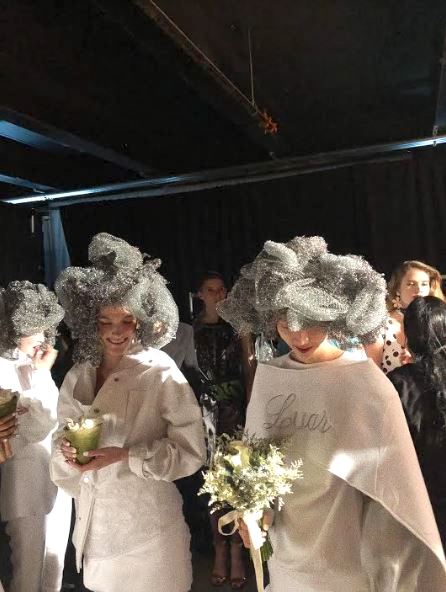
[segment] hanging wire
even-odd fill
[[[249,59],[250,73],[251,95],[251,102],[252,106],[256,108],[255,98],[254,83],[254,72],[253,68],[252,49],[251,34],[251,30],[249,27],[248,32],[248,39]]]
[[[188,35],[163,11],[154,0],[149,0],[150,3],[156,10],[169,24],[200,56],[213,71],[217,73],[220,78],[238,95],[241,100],[248,104],[250,108],[254,110],[257,115],[262,119],[262,112],[248,96],[229,78],[222,71],[209,57],[200,47],[196,45]]]

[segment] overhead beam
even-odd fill
[[[22,113],[17,112],[5,106],[0,105],[0,120],[5,120],[13,124],[45,137],[65,148],[69,148],[78,152],[88,154],[100,159],[114,164],[122,168],[136,172],[142,176],[149,176],[153,173],[153,169],[142,163],[134,160],[118,153],[111,149],[99,145],[84,139],[76,135],[43,122]]]
[[[282,132],[273,135],[265,134],[260,125],[260,110],[247,99],[243,94],[223,73],[212,67],[211,62],[204,59],[198,48],[189,42],[158,7],[157,5],[149,0],[91,0],[111,21],[123,28],[139,47],[143,51],[167,68],[175,68],[176,73],[204,100],[240,129],[256,145],[261,148],[271,157],[281,154],[289,153],[290,149]]]
[[[29,204],[34,203],[51,207],[69,206],[78,203],[90,203],[179,194],[226,186],[245,184],[296,176],[321,171],[367,163],[385,159],[404,158],[410,157],[410,150],[446,143],[446,134],[438,136],[388,143],[298,157],[203,171],[177,175],[165,176],[149,179],[89,188],[76,191],[3,199],[4,202],[14,204]]]
[[[95,158],[89,155],[69,151],[57,152],[49,152],[33,148],[26,144],[8,139],[0,138],[0,173],[11,178],[26,180],[30,183],[22,187],[48,187],[43,191],[55,191],[72,190],[89,185],[98,185],[113,182],[127,181],[137,178],[137,175],[124,169],[118,168],[114,165]]]
[[[7,184],[44,192],[61,190],[72,187],[69,183],[70,175],[66,175],[65,182],[60,183],[56,180],[58,164],[60,164],[60,160],[55,156],[43,153],[13,141],[0,138],[0,175]]]
[[[8,185],[12,185],[18,187],[30,189],[36,192],[44,193],[47,192],[53,192],[57,191],[57,188],[35,182],[30,180],[4,174],[0,173],[0,182]]]

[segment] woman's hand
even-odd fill
[[[76,460],[77,450],[73,447],[69,441],[64,438],[61,442],[60,447],[60,449],[67,462],[73,461],[74,463]]]
[[[270,527],[273,523],[274,519],[274,510],[270,509],[266,509],[263,514],[261,527],[266,539],[266,534]],[[245,547],[250,549],[250,542],[248,529],[246,524],[243,520],[239,520],[239,533]]]
[[[17,413],[13,413],[1,418],[0,419],[0,440],[5,440],[15,435],[18,426]]]
[[[38,370],[42,369],[47,370],[51,369],[58,355],[58,351],[49,345],[44,351],[38,350],[32,358],[33,364],[35,369]]]
[[[71,446],[66,440],[63,440],[61,446],[62,452],[67,460],[67,463],[74,467],[82,473],[88,471],[97,470],[118,462],[123,461],[128,459],[128,449],[119,447],[106,447],[85,452],[84,455],[93,458],[88,464],[82,465],[76,462],[76,449]]]

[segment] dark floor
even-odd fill
[[[230,583],[226,583],[225,585],[218,588],[214,587],[210,584],[209,578],[212,568],[212,556],[208,555],[208,556],[197,553],[193,553],[193,563],[194,577],[191,592],[208,592],[214,590],[220,590],[223,592],[228,592],[232,589]],[[247,584],[243,589],[244,592],[256,592],[255,578],[253,573],[252,566],[249,559],[247,561],[249,565],[247,563],[249,577]]]

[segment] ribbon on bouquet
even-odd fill
[[[232,510],[218,519],[218,529],[221,534],[227,536],[234,534],[239,527],[240,519],[243,519],[247,527],[250,541],[250,551],[254,566],[258,592],[264,592],[263,566],[260,549],[265,541],[264,535],[259,525],[259,521],[262,519],[263,511],[250,512],[250,511],[241,512],[236,510]],[[223,528],[233,522],[234,525],[230,532],[224,532]]]

